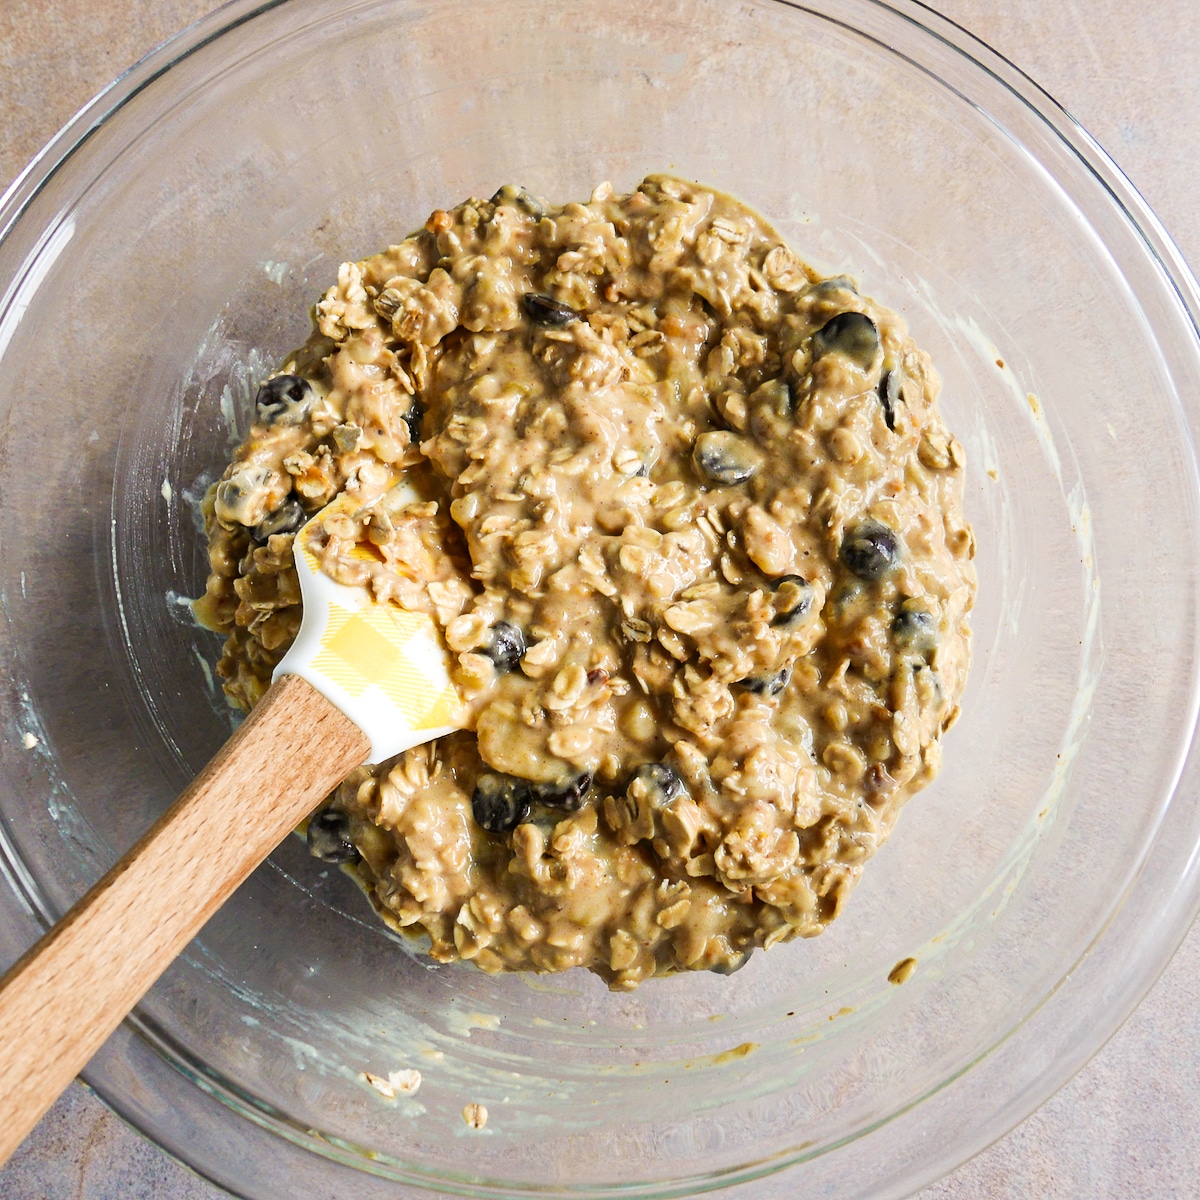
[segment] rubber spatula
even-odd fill
[[[0,982],[0,1163],[6,1160],[66,1086],[210,916],[268,854],[352,770],[462,727],[466,718],[448,674],[447,655],[431,617],[374,600],[366,589],[340,585],[322,572],[310,543],[331,511],[354,511],[358,504],[341,496],[302,529],[293,543],[304,605],[300,635],[279,665],[263,699],[191,785],[142,838]]]

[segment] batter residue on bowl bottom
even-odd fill
[[[515,186],[431,215],[424,229],[362,263],[346,263],[315,311],[317,331],[259,391],[256,423],[205,504],[212,573],[197,613],[228,638],[219,671],[230,699],[247,710],[261,697],[301,618],[291,539],[306,518],[343,492],[360,507],[327,519],[318,544],[324,569],[341,582],[368,583],[378,597],[433,614],[454,657],[454,680],[471,707],[472,728],[354,773],[309,826],[313,852],[348,864],[387,923],[429,937],[437,960],[469,959],[486,971],[592,969],[619,990],[676,970],[735,970],[755,947],[819,933],[834,917],[909,796],[935,776],[969,665],[968,613],[974,600],[973,536],[961,513],[963,452],[936,412],[937,376],[896,315],[860,294],[849,278],[820,278],[752,211],[731,197],[667,176],[651,176],[627,196],[601,184],[588,203],[551,207]]]

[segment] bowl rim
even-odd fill
[[[998,1073],[1006,1061],[1021,1058],[1023,1044],[1050,1029],[1054,1050],[1014,1096],[993,1103],[969,1134],[948,1140],[871,1195],[906,1196],[946,1174],[1000,1138],[1052,1096],[1098,1052],[1149,992],[1188,932],[1200,908],[1200,847],[1193,842],[1183,848],[1169,836],[1172,812],[1178,817],[1179,799],[1200,782],[1200,757],[1195,738],[1195,696],[1185,729],[1189,734],[1164,816],[1127,891],[1115,911],[1046,997],[968,1065],[903,1108],[846,1140],[854,1143],[939,1098],[942,1103],[960,1079]],[[1200,284],[1160,220],[1123,171],[1077,119],[1030,76],[966,28],[918,0],[838,0],[835,6],[797,0],[756,0],[814,16],[862,35],[862,30],[839,19],[830,9],[872,10],[900,20],[984,74],[1022,104],[1090,174],[1168,283],[1196,341],[1200,342]],[[79,110],[0,194],[0,244],[4,243],[59,171],[106,123],[155,82],[192,55],[272,10],[303,4],[304,0],[227,0],[136,61]],[[150,1140],[220,1188],[231,1185],[167,1134],[164,1115],[135,1101],[115,1080],[128,1077],[130,1063],[155,1060],[170,1066],[184,1086],[197,1085],[239,1129],[252,1122],[270,1138],[312,1154],[314,1140],[289,1134],[288,1122],[253,1114],[232,1098],[135,1010],[82,1076],[105,1103]],[[778,1176],[810,1158],[802,1152],[777,1155],[714,1176],[638,1187],[636,1194],[657,1197],[694,1195]],[[1157,892],[1161,861],[1182,862],[1172,875],[1178,883],[1165,902],[1155,904],[1156,937],[1140,941],[1131,971],[1127,946],[1118,936],[1137,904]],[[0,846],[5,888],[46,927],[49,918],[35,884],[6,844]],[[0,298],[2,316],[22,288],[28,267],[55,231],[50,225]],[[457,1180],[456,1193],[483,1196],[512,1195],[513,1191]],[[1195,439],[1199,404],[1177,414]],[[429,1188],[433,1179],[389,1172],[384,1177]],[[328,1159],[361,1170],[365,1164],[357,1154],[331,1154]],[[585,1192],[597,1197],[635,1194],[629,1188],[604,1186]],[[380,0],[345,0],[341,14],[374,7]],[[1067,1032],[1079,1029],[1081,1006],[1087,1010],[1086,1034],[1070,1038]],[[820,1156],[836,1154],[845,1142],[823,1149]],[[1097,1006],[1093,997],[1104,991],[1104,1004]]]

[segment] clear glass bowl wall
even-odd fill
[[[206,562],[194,502],[244,430],[253,381],[308,332],[307,309],[345,259],[367,255],[419,225],[430,210],[514,181],[555,199],[582,198],[603,178],[624,189],[663,169],[732,191],[772,219],[801,254],[901,312],[944,376],[944,414],[969,451],[967,507],[979,544],[974,670],[938,783],[914,800],[838,922],[822,938],[757,955],[736,977],[683,977],[613,996],[592,976],[490,978],[468,967],[438,967],[382,930],[350,883],[289,840],[216,917],[87,1073],[117,1110],[211,1178],[243,1196],[397,1195],[395,1184],[484,1195],[690,1195],[721,1186],[748,1195],[900,1195],[965,1157],[1032,1108],[1088,1056],[1154,979],[1196,907],[1190,750],[1195,704],[1197,494],[1191,425],[1199,372],[1191,277],[1119,173],[1028,80],[919,5],[834,0],[815,12],[781,3],[623,0],[585,10],[516,0],[317,2],[227,7],[140,67],[86,111],[7,197],[0,254],[0,546],[5,892],[0,946],[10,961],[116,859],[229,734],[232,718],[211,681],[218,642],[191,624],[184,599],[202,589]],[[407,1065],[425,1074],[418,1096],[387,1104],[360,1077]],[[468,1101],[489,1107],[487,1130],[469,1134],[459,1113]],[[903,987],[887,983],[892,965],[912,955],[919,966]]]

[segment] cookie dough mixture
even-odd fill
[[[429,938],[435,960],[469,959],[486,971],[592,969],[620,990],[674,970],[736,970],[753,948],[818,933],[835,917],[907,798],[935,776],[968,671],[974,540],[961,511],[963,451],[937,415],[937,376],[896,315],[859,293],[848,277],[820,278],[753,212],[729,196],[667,176],[651,176],[628,196],[601,185],[587,202],[551,207],[515,186],[431,215],[423,230],[365,261],[346,264],[315,310],[315,334],[258,392],[256,424],[205,504],[212,570],[198,614],[228,637],[218,671],[234,704],[252,708],[299,627],[300,599],[290,546],[300,524],[346,491],[360,507],[327,520],[320,546],[325,571],[436,618],[473,726],[350,776],[307,828],[313,852],[348,864],[388,924]]]

